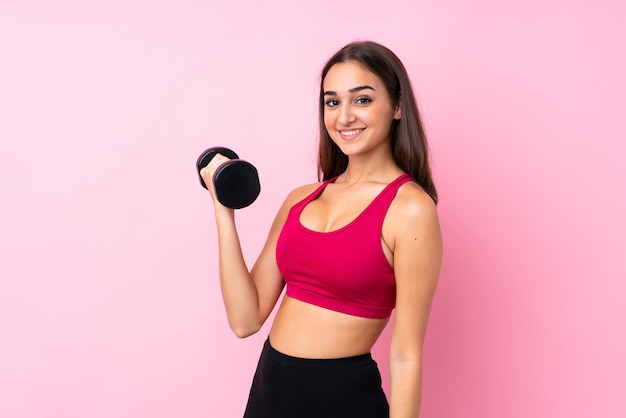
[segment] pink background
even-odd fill
[[[269,327],[247,340],[237,340],[227,326],[218,287],[215,231],[209,197],[199,186],[194,166],[198,153],[212,145],[228,145],[259,168],[263,190],[255,205],[237,213],[245,255],[252,264],[263,243],[275,211],[292,187],[315,181],[317,76],[329,54],[353,39],[374,39],[390,47],[404,60],[413,81],[430,137],[445,245],[445,260],[425,346],[423,418],[626,417],[626,312],[626,197],[626,125],[626,7],[622,1],[545,1],[505,2],[493,0],[357,1],[114,1],[110,2],[7,0],[0,7],[0,417],[14,418],[240,417],[254,368]],[[386,332],[374,351],[385,379],[388,375]]]

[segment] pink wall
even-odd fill
[[[78,418],[239,417],[266,328],[258,335],[240,342],[228,330],[217,285],[216,242],[209,198],[197,183],[194,163],[199,152],[210,145],[229,145],[258,166],[264,190],[257,203],[237,214],[247,259],[254,261],[276,209],[290,188],[315,180],[316,87],[318,71],[330,53],[352,39],[371,38],[390,46],[405,61],[415,85],[431,140],[445,243],[445,261],[426,342],[423,418],[614,417],[626,415],[625,249],[626,55],[626,9],[622,1],[544,1],[508,2],[483,0],[262,2],[160,1],[101,2],[24,0],[0,5],[0,416],[10,418]],[[386,377],[386,333],[374,352]]]

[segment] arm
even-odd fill
[[[212,181],[213,174],[219,165],[228,159],[218,154],[211,161],[208,166],[201,170],[201,174],[210,192],[213,199],[218,239],[220,285],[229,324],[234,333],[241,338],[254,334],[259,330],[273,309],[285,285],[275,260],[275,251],[276,243],[290,207],[292,199],[288,198],[279,211],[272,225],[266,242],[253,268],[249,271],[244,259],[236,227],[234,210],[221,205],[215,197]]]
[[[419,414],[421,395],[422,350],[428,318],[439,275],[442,253],[441,234],[435,205],[427,195],[416,187],[407,184],[400,198],[393,217],[398,224],[392,227],[393,234],[394,266],[397,290],[395,320],[391,338],[390,357],[391,388],[390,393],[390,418],[416,418]]]
[[[229,324],[234,333],[241,338],[249,336],[257,332],[261,327],[271,312],[284,286],[284,282],[275,261],[275,251],[276,241],[284,220],[281,209],[273,224],[266,242],[253,268],[249,271],[243,256],[234,218],[234,211],[230,209],[224,210],[216,208],[216,218],[218,237],[220,285],[224,304]]]

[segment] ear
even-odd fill
[[[400,103],[399,101],[395,108],[394,113],[394,120],[400,120],[401,118],[401,108]]]

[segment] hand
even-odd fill
[[[224,207],[218,200],[216,196],[214,183],[213,180],[215,173],[221,165],[231,160],[225,156],[221,154],[217,153],[211,160],[208,165],[204,167],[200,170],[200,174],[209,191],[214,203],[216,207],[220,206]]]

